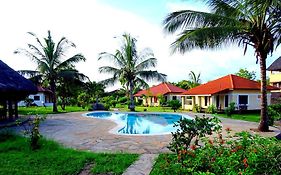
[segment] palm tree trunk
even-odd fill
[[[56,87],[55,82],[52,78],[52,80],[50,80],[51,90],[53,94],[53,112],[58,112],[57,105],[56,91]]]
[[[129,107],[130,111],[135,111],[134,98],[133,94],[134,84],[132,80],[130,81],[129,82],[129,86],[130,90],[129,88],[130,102]]]
[[[265,132],[269,130],[268,120],[267,107],[267,90],[266,85],[267,87],[266,80],[266,54],[259,54],[261,55],[260,60],[261,82],[261,117],[260,122],[258,128],[259,131]]]

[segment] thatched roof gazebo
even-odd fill
[[[9,119],[18,118],[18,109],[17,105],[18,101],[25,99],[29,94],[33,94],[37,93],[37,87],[29,80],[28,80],[22,76],[17,72],[0,60],[0,120],[6,120],[8,115]]]
[[[281,57],[280,57],[274,61],[267,69],[269,71],[281,71]]]

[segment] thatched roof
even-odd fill
[[[37,87],[29,80],[28,80],[22,76],[17,72],[0,60],[0,93],[2,97],[7,97],[5,98],[13,97],[17,97],[21,98],[26,95],[34,93],[34,94],[37,93]]]
[[[272,71],[281,71],[281,57],[280,57],[274,61],[267,69],[267,70]]]

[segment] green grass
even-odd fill
[[[53,141],[42,139],[40,149],[35,151],[30,150],[28,142],[26,138],[20,136],[8,134],[0,134],[0,160],[1,164],[0,169],[0,174],[6,175],[7,174],[19,175],[40,174],[44,175],[55,174],[59,175],[68,174],[76,174],[80,172],[87,163],[93,164],[94,165],[91,171],[98,174],[104,173],[121,174],[125,171],[127,167],[131,164],[138,158],[138,154],[112,154],[94,153],[83,151],[79,151],[62,147]]]
[[[153,168],[151,172],[150,171],[150,175],[166,175],[170,173],[171,174],[176,174],[178,173],[174,171],[175,167],[176,169],[178,168],[177,165],[171,166],[170,162],[173,161],[173,160],[175,156],[174,154],[160,154],[156,160],[155,165],[154,163]]]
[[[146,109],[146,112],[175,112],[170,108],[172,107],[150,107],[136,106],[135,109],[136,112],[144,112]],[[127,106],[123,108],[117,108],[121,111],[130,111]],[[178,111],[177,109],[177,112],[181,112],[183,111],[179,109]]]
[[[19,113],[19,114],[23,115],[27,115],[44,114],[54,114],[53,110],[52,112],[52,108],[51,106],[47,107],[37,107],[33,106],[31,107],[19,107],[18,111]],[[66,106],[66,108],[67,109],[63,110],[59,107],[58,108],[59,113],[76,112],[83,111],[87,111],[88,108],[83,109],[82,107],[72,106]]]
[[[234,119],[239,120],[249,121],[254,122],[259,122],[260,120],[260,113],[250,113],[248,114],[232,114],[231,117],[226,115],[227,114],[215,114],[215,116],[226,118]]]

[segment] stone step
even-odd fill
[[[138,160],[128,167],[126,171],[122,174],[125,175],[149,175],[155,162],[155,161],[158,156],[158,154],[142,154],[139,158]]]

